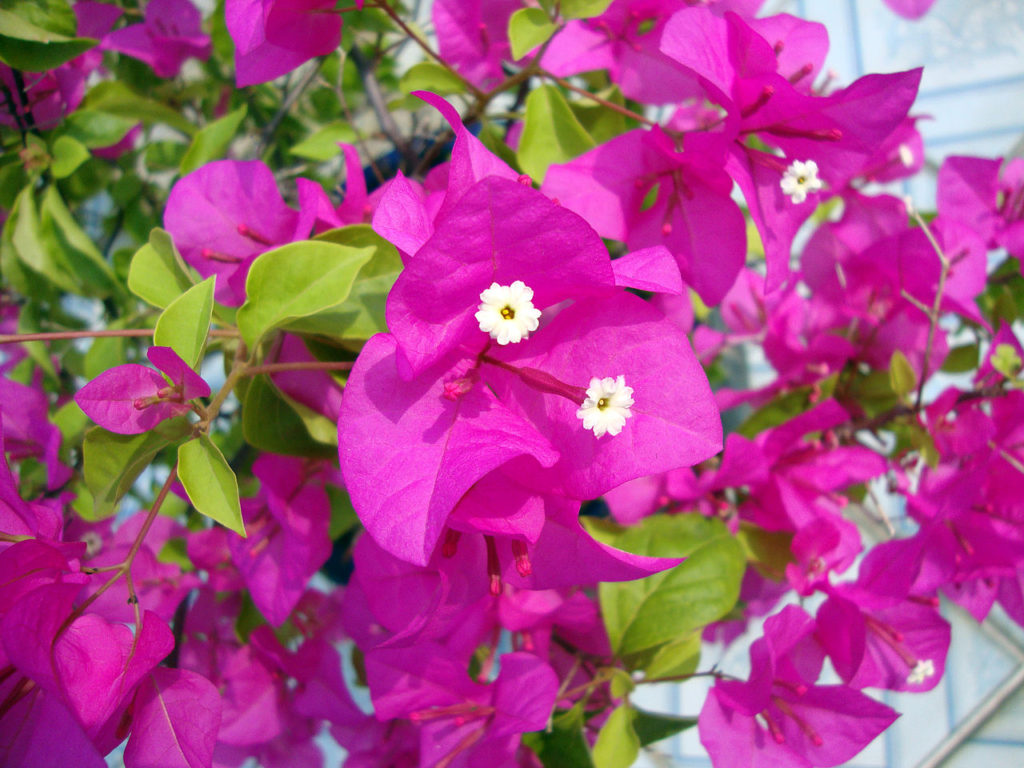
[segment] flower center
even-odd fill
[[[503,319],[507,320],[511,320],[515,318],[515,309],[509,306],[506,306],[501,309],[500,313]]]

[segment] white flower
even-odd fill
[[[918,684],[922,683],[927,679],[935,675],[936,671],[932,659],[918,660],[907,678],[907,682],[911,684]]]
[[[786,170],[782,177],[780,184],[783,193],[789,196],[792,202],[796,204],[803,203],[809,193],[816,192],[823,188],[823,183],[818,177],[818,167],[815,161],[809,160],[805,162],[795,160]]]
[[[586,394],[586,398],[576,414],[582,421],[585,429],[592,429],[596,437],[600,437],[607,432],[613,436],[619,434],[624,426],[627,418],[631,417],[630,407],[634,404],[632,388],[625,385],[624,376],[620,375],[615,379],[608,377],[602,379],[595,377],[591,378]]]
[[[488,333],[501,345],[520,342],[538,328],[541,311],[535,308],[532,301],[535,292],[518,279],[509,286],[503,286],[495,282],[480,294],[481,302],[475,315],[481,331]]]

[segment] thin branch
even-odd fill
[[[154,329],[123,329],[111,330],[68,331],[31,333],[19,334],[0,334],[0,344],[40,341],[66,340],[88,338],[119,337],[150,337],[155,333]],[[238,331],[233,329],[210,329],[210,336],[234,338],[239,336]]]
[[[311,361],[307,362],[295,362],[273,363],[252,366],[248,366],[245,370],[245,375],[251,376],[289,371],[306,371],[310,370],[327,371],[349,371],[353,366],[355,362],[347,361]]]

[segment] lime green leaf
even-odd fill
[[[121,141],[131,128],[136,124],[137,120],[97,110],[87,109],[79,109],[67,117],[63,125],[65,133],[78,141],[89,149],[109,146]]]
[[[272,329],[338,306],[347,298],[360,268],[373,257],[373,248],[356,248],[323,241],[304,241],[286,245],[264,253],[253,262],[246,281],[246,301],[237,313],[238,326],[247,345],[253,349],[263,334]]]
[[[22,263],[34,272],[44,277],[58,287],[69,292],[76,293],[78,288],[57,259],[58,255],[49,248],[42,235],[38,211],[31,186],[28,186],[18,195],[4,228],[4,236],[13,252]]]
[[[890,360],[889,375],[891,388],[896,395],[902,398],[914,391],[917,384],[917,377],[905,355],[899,350],[894,350]]]
[[[140,248],[132,258],[128,278],[128,287],[135,295],[154,306],[165,308],[193,285],[188,269],[173,243],[168,233],[160,229],[154,229],[150,235],[150,242]]]
[[[513,59],[519,59],[529,52],[549,39],[555,31],[556,25],[552,23],[545,11],[539,8],[521,8],[511,15],[508,26],[508,33]]]
[[[465,82],[453,72],[447,68],[435,62],[420,62],[412,67],[399,81],[399,89],[406,94],[419,90],[427,90],[440,95],[457,94],[465,91]]]
[[[624,115],[600,103],[585,98],[570,102],[570,107],[582,126],[597,144],[604,143],[627,131],[629,126]],[[625,100],[616,85],[598,94],[604,101],[625,106]]]
[[[991,362],[993,367],[1006,378],[1011,380],[1015,379],[1021,370],[1022,364],[1022,360],[1012,345],[1003,343],[998,345],[991,357]]]
[[[51,166],[51,170],[55,178],[65,178],[69,176],[84,162],[91,157],[88,149],[75,139],[69,136],[60,136],[54,142],[52,148],[53,160]]]
[[[650,662],[646,664],[644,671],[647,679],[655,679],[667,677],[674,677],[691,674],[696,670],[700,658],[701,642],[701,634],[698,630],[659,647]]]
[[[125,337],[99,337],[94,339],[84,357],[84,364],[83,373],[87,379],[93,379],[109,369],[125,363]],[[108,325],[111,330],[124,328],[125,324],[122,320]]]
[[[179,477],[192,504],[199,512],[241,535],[246,537],[240,506],[237,479],[224,457],[207,435],[203,434],[197,438],[182,444],[178,450],[178,469]]]
[[[154,346],[169,346],[187,363],[195,369],[200,359],[208,337],[212,314],[215,277],[211,276],[188,290],[168,305],[157,321],[154,336]]]
[[[77,442],[90,424],[90,420],[73,399],[69,399],[65,404],[58,408],[51,418],[52,423],[57,427],[66,443]]]
[[[161,122],[187,135],[193,135],[197,130],[194,125],[177,110],[159,101],[146,98],[136,93],[123,82],[113,80],[96,84],[89,91],[80,108],[102,112],[109,115],[128,119],[132,125],[138,121],[148,125]]]
[[[80,292],[104,298],[115,290],[117,282],[112,269],[91,239],[81,228],[70,213],[55,186],[50,186],[43,195],[40,211],[40,230],[46,239],[50,248],[63,259]]]
[[[629,768],[638,757],[640,741],[632,726],[634,712],[629,705],[623,704],[614,710],[601,728],[592,752],[595,768]]]
[[[697,719],[670,715],[651,713],[637,709],[633,721],[633,727],[642,747],[669,737],[697,725]]]
[[[348,122],[340,122],[327,123],[312,135],[295,145],[289,150],[291,154],[311,160],[321,162],[335,157],[341,150],[337,142],[353,143],[357,138],[354,130]]]
[[[206,163],[223,157],[247,114],[247,107],[244,105],[200,129],[193,138],[192,142],[181,161],[180,172],[184,176]]]
[[[44,330],[41,319],[49,311],[35,301],[28,301],[22,305],[18,317],[17,331],[21,334],[38,333]],[[21,346],[41,370],[54,382],[60,382],[48,344],[42,342],[22,342]]]
[[[569,710],[556,712],[552,719],[551,727],[545,731],[524,734],[521,741],[536,754],[545,768],[594,768],[589,749],[583,735],[584,720],[582,702]]]
[[[567,19],[577,19],[590,18],[602,14],[608,7],[611,3],[611,0],[562,0],[560,7],[562,16]]]
[[[687,556],[686,560],[675,568],[637,581],[600,584],[599,593],[602,613],[612,647],[620,657],[635,654],[678,638],[681,634],[698,629],[724,616],[736,603],[745,562],[741,547],[721,521],[694,514],[650,517],[640,526],[612,533],[595,529],[591,533],[614,546],[638,554],[653,556]]]
[[[1,4],[5,13],[9,13],[14,17],[10,26],[5,29],[5,33],[18,37],[18,24],[23,23],[34,29],[36,33],[29,33],[24,39],[40,42],[48,42],[55,36],[70,37],[76,35],[77,23],[75,14],[68,0],[2,0]]]
[[[242,427],[245,440],[254,447],[261,450],[279,454],[318,457],[329,457],[338,454],[335,446],[318,442],[311,437],[305,422],[265,375],[259,375],[252,378],[241,393],[242,405]]]
[[[609,688],[612,697],[616,699],[622,699],[632,692],[636,687],[631,675],[621,668],[611,668],[611,675]]]
[[[86,433],[83,445],[84,480],[93,496],[92,519],[102,519],[113,514],[120,499],[126,494],[140,474],[161,450],[176,442],[191,432],[191,426],[185,416],[163,422],[148,432],[137,435],[120,435],[109,432],[100,427],[94,427]]]
[[[334,310],[300,323],[307,332],[320,333],[342,339],[364,340],[379,332],[386,332],[385,308],[387,296],[403,267],[401,257],[396,248],[373,231],[369,224],[358,224],[325,232],[314,239],[357,248],[373,248],[372,255],[359,271],[348,298]]]
[[[522,169],[540,184],[543,180],[550,164],[567,162],[594,147],[595,143],[576,118],[559,89],[551,85],[541,85],[527,96],[524,126],[517,155]]]

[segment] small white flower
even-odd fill
[[[533,306],[532,299],[535,293],[521,281],[517,280],[509,286],[503,286],[495,282],[480,294],[481,302],[475,315],[481,331],[488,333],[501,345],[520,342],[538,328],[541,311]]]
[[[624,376],[620,375],[615,379],[608,377],[602,379],[594,377],[590,380],[589,387],[586,391],[586,398],[576,414],[582,421],[584,428],[593,430],[596,437],[600,437],[607,432],[613,436],[619,434],[624,426],[627,418],[631,417],[630,407],[634,404],[632,388],[625,385]]]
[[[780,182],[783,193],[789,196],[792,202],[796,204],[803,203],[809,193],[820,191],[823,187],[823,183],[818,177],[818,167],[815,161],[809,160],[805,162],[795,160],[785,171]]]
[[[922,683],[927,679],[935,675],[936,671],[932,659],[918,660],[907,678],[907,682],[911,684],[918,684]]]

